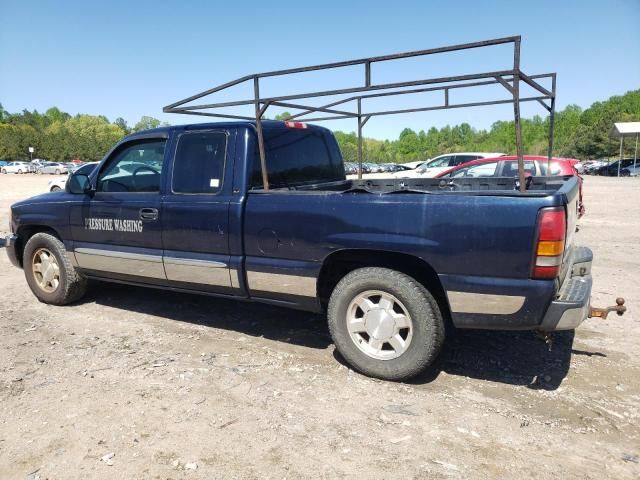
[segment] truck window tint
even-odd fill
[[[338,145],[332,135],[326,131],[314,129],[303,129],[283,128],[281,129],[265,129],[263,133],[269,182],[271,187],[292,187],[301,185],[344,180],[345,175],[344,167]],[[251,180],[252,187],[261,189],[262,185],[259,151],[256,144]]]
[[[97,184],[97,192],[159,192],[166,140],[153,140],[155,141],[140,142],[121,148],[108,162],[105,168],[100,172]]]
[[[174,193],[201,194],[215,194],[222,188],[226,152],[227,136],[225,132],[193,132],[180,135],[174,162],[172,188]]]

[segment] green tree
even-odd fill
[[[157,128],[161,126],[161,121],[153,117],[147,116],[142,116],[140,120],[135,124],[132,130],[134,132],[150,129]]]
[[[280,120],[284,121],[289,119],[292,115],[290,112],[286,111],[285,112],[275,115],[275,120]]]

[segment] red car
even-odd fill
[[[435,178],[478,177],[487,177],[491,176],[502,177],[516,177],[518,173],[518,167],[517,156],[504,156],[500,157],[479,159],[467,162],[447,170],[435,176]],[[578,177],[580,182],[580,216],[584,215],[584,209],[582,193],[582,178],[574,167],[580,160],[552,157],[550,164],[546,156],[540,156],[524,155],[525,176],[556,176],[573,175]]]

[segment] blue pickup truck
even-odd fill
[[[11,262],[24,270],[29,287],[40,301],[56,305],[70,304],[84,296],[88,280],[94,279],[255,301],[327,314],[330,331],[338,351],[355,369],[375,377],[398,380],[414,376],[434,361],[442,346],[447,322],[458,328],[553,331],[575,328],[590,314],[591,250],[574,246],[578,208],[578,182],[576,177],[533,178],[526,193],[515,190],[513,178],[347,180],[339,147],[330,130],[297,122],[263,121],[262,126],[270,189],[263,189],[255,123],[249,121],[165,127],[132,134],[118,143],[90,175],[72,175],[64,192],[48,193],[18,202],[11,207],[11,233],[5,241]]]

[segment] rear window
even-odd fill
[[[291,187],[310,184],[345,180],[345,174],[344,167],[338,146],[333,136],[327,131],[316,129],[281,128],[283,129],[263,129],[269,185],[274,188]],[[251,188],[262,188],[262,178],[261,174],[259,150],[256,144],[251,179]]]
[[[215,194],[221,189],[223,179],[226,153],[227,137],[226,133],[221,131],[215,132],[191,132],[183,133],[179,138],[175,157],[172,184],[173,193],[194,194]]]

